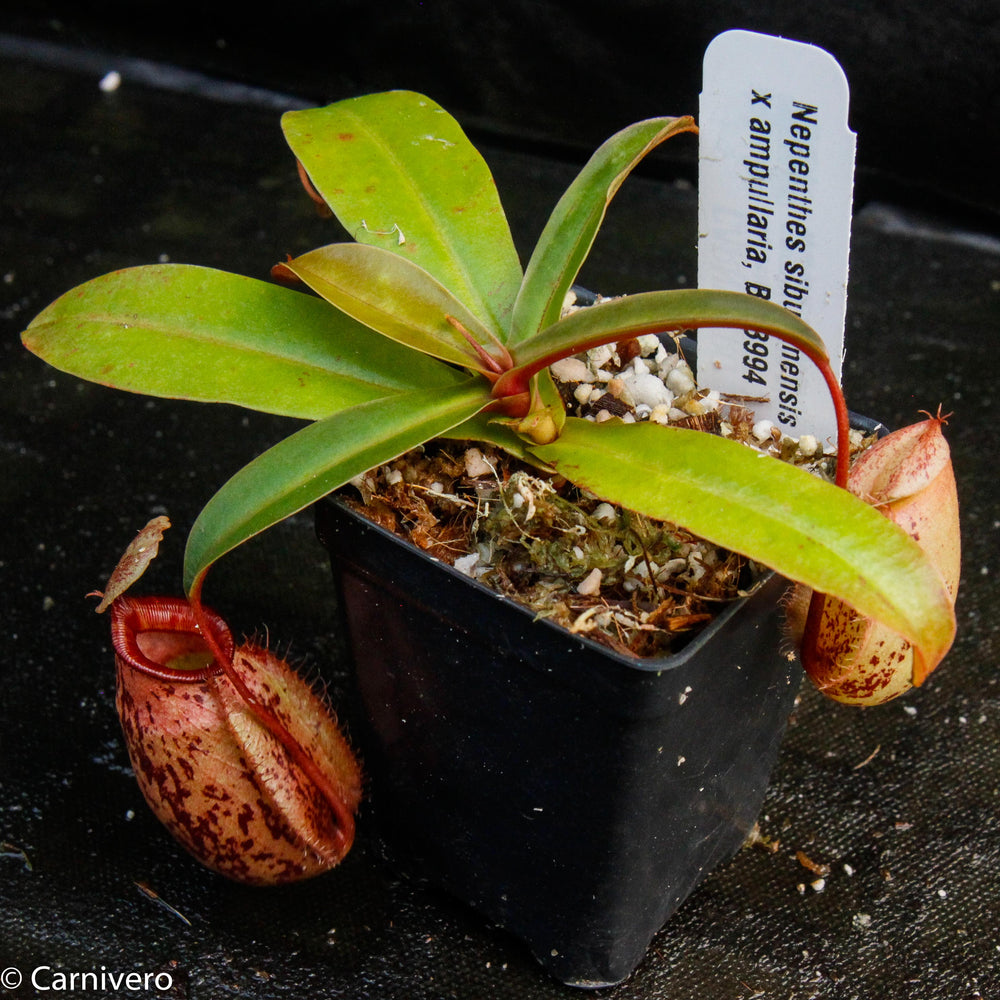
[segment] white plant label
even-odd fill
[[[840,66],[827,52],[812,45],[735,29],[715,37],[704,56],[699,128],[699,287],[741,291],[779,303],[810,324],[823,338],[838,378],[842,368],[856,136],[848,128],[849,85]],[[698,334],[698,383],[744,399],[759,420],[767,419],[792,438],[810,433],[823,443],[836,439],[835,412],[821,374],[806,356],[776,338],[755,332],[706,329]]]

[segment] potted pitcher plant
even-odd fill
[[[376,818],[400,865],[449,889],[525,940],[545,967],[562,981],[591,987],[620,981],[636,966],[653,934],[705,874],[737,849],[755,820],[798,686],[799,662],[824,692],[845,703],[875,704],[923,682],[953,643],[959,562],[957,501],[941,414],[880,438],[856,432],[821,338],[797,316],[764,299],[709,288],[653,291],[581,304],[575,283],[613,195],[644,155],[670,137],[697,132],[691,117],[645,119],[620,131],[598,149],[559,201],[523,268],[488,166],[454,119],[426,95],[396,90],[284,115],[282,125],[307,191],[350,237],[276,264],[271,281],[174,263],[123,269],[68,291],[33,320],[23,342],[57,369],[131,392],[233,404],[309,421],[233,476],[207,503],[188,534],[182,598],[132,597],[127,591],[155,552],[166,522],[154,522],[137,537],[101,596],[113,619],[122,723],[145,797],[180,840],[214,869],[260,884],[308,876],[335,864],[350,846],[361,786],[360,769],[324,705],[278,657],[253,644],[236,645],[222,619],[202,602],[207,573],[219,557],[276,522],[315,503],[319,535],[330,551],[366,717],[358,730]],[[821,371],[837,412],[838,440],[804,447],[736,416],[737,406],[691,383],[677,337],[704,326],[754,332],[791,343]],[[243,762],[222,806],[224,776],[192,748],[216,740],[219,757]],[[698,582],[726,575],[727,594],[698,594]],[[518,574],[536,586],[529,602],[506,586]],[[544,602],[558,591],[559,615]]]

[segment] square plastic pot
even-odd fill
[[[360,735],[377,823],[395,863],[405,872],[449,891],[527,943],[540,964],[561,982],[584,987],[608,986],[626,978],[641,960],[653,935],[707,873],[737,852],[756,820],[796,694],[802,669],[782,655],[780,595],[788,583],[772,574],[750,597],[728,606],[701,634],[675,655],[654,659],[628,658],[546,622],[356,514],[333,498],[316,505],[318,535],[330,554],[355,661],[358,688],[370,731]]]

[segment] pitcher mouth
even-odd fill
[[[212,645],[222,650],[227,657],[232,658],[235,646],[229,627],[218,614],[207,608],[202,609],[203,618],[212,633],[212,643],[207,641],[189,602],[182,598],[160,597],[132,598],[122,595],[111,605],[111,636],[116,654],[122,662],[143,673],[161,680],[185,683],[199,682],[224,670],[212,651]]]

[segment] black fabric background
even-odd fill
[[[196,3],[180,0],[167,9],[150,1],[99,0],[83,5],[47,0],[25,0],[0,13],[0,31],[157,60],[324,103],[350,94],[401,87],[426,92],[467,122],[503,134],[508,141],[528,141],[585,154],[621,126],[647,116],[696,112],[703,50],[715,35],[730,28],[757,30],[826,47],[843,65],[852,89],[852,123],[859,136],[860,190],[946,204],[953,209],[1000,211],[989,154],[995,148],[1000,112],[1000,5],[994,0],[934,0],[917,6],[896,0],[836,0],[821,6],[787,0],[615,0],[505,0],[500,4],[473,0],[305,0],[293,6],[248,9],[234,2]],[[677,155],[693,174],[693,160],[677,150]]]

